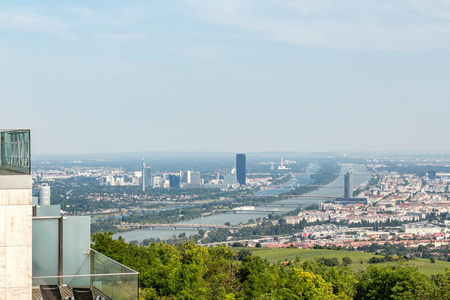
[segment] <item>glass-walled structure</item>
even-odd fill
[[[19,129],[0,129],[0,299],[32,299],[32,256],[32,177],[30,173],[30,131]]]
[[[29,175],[31,163],[30,154],[30,130],[24,129],[8,130],[0,129],[0,175]]]
[[[127,267],[94,250],[88,249],[85,259],[79,271],[74,274],[58,276],[37,276],[33,275],[33,295],[39,293],[38,289],[40,285],[59,285],[63,297],[72,297],[71,289],[79,287],[91,287],[95,298],[99,296],[105,299],[116,300],[139,300],[138,281],[138,273]]]
[[[33,296],[40,297],[39,285],[59,285],[62,295],[72,297],[72,288],[81,287],[91,287],[95,297],[100,296],[109,299],[125,300],[132,299],[138,300],[138,272],[131,269],[90,248],[90,216],[60,216],[60,205],[35,205],[33,209],[33,273],[32,277],[33,285]]]

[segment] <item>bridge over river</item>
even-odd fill
[[[335,199],[339,197],[340,196],[331,196],[311,195],[293,195],[279,194],[277,195],[254,195],[236,196],[232,196],[230,197],[236,198],[240,197],[247,198],[259,198],[266,197],[285,198],[304,198],[323,199]]]
[[[276,209],[271,209],[267,208],[267,209],[262,208],[264,209],[245,210],[226,210],[228,209],[220,210],[213,210],[213,213],[228,213],[233,214],[246,213],[244,214],[253,213],[269,213],[273,214],[278,213],[286,213],[290,210],[281,210],[274,208]]]
[[[149,229],[154,230],[165,229],[169,230],[188,229],[194,229],[198,230],[203,229],[218,229],[222,228],[233,229],[239,229],[244,226],[240,226],[232,225],[231,226],[212,224],[124,224],[122,225],[115,225],[119,228],[124,229],[134,228],[132,229]]]

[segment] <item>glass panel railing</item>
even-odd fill
[[[138,274],[122,274],[120,275],[114,275],[96,276],[91,279],[93,279],[92,286],[96,288],[106,295],[112,299],[122,300],[133,299],[138,299]]]
[[[61,278],[63,283],[59,288],[63,297],[73,297],[72,288],[82,287],[91,289],[95,299],[97,299],[97,295],[106,300],[139,300],[138,281],[138,274],[104,274],[102,275],[90,275],[42,277],[33,278],[33,299],[36,298],[41,299],[42,295],[40,294],[39,285],[57,285]]]
[[[19,174],[23,174],[30,175],[30,130],[0,130],[0,168],[1,174],[6,174],[10,175]]]
[[[90,259],[87,252],[89,249],[91,241],[90,236],[90,216],[69,216],[63,218],[63,274],[60,275],[83,275],[91,273]]]
[[[137,273],[137,272],[124,265],[121,264],[102,254],[96,251],[91,249],[90,252],[91,258],[91,262],[92,274],[99,274],[120,273]]]
[[[39,285],[60,285],[60,289],[65,291],[66,295],[72,297],[71,292],[71,288],[78,287],[89,287],[94,291],[95,298],[98,296],[105,297],[106,300],[110,299],[119,300],[138,299],[138,272],[131,269],[94,250],[90,249],[86,254],[86,261],[76,274],[57,276],[33,276],[33,284],[34,288],[33,293],[40,297]],[[88,269],[84,266],[90,266]]]
[[[127,267],[96,251],[91,249],[90,251],[92,276],[96,276],[92,285],[105,292],[105,294],[110,295],[115,299],[132,299],[130,295],[135,295],[138,291],[138,273],[135,271]],[[120,274],[122,275],[115,275]]]
[[[59,265],[59,225],[59,219],[33,219],[33,229],[32,233],[33,243],[32,251],[33,259],[33,266],[32,271],[34,277],[58,275]]]

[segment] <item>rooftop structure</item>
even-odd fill
[[[0,130],[1,141],[0,190],[0,299],[41,299],[40,285],[57,284],[61,287],[61,292],[67,297],[71,287],[90,287],[96,296],[101,296],[107,299],[138,299],[138,273],[89,248],[90,246],[90,216],[72,217],[65,217],[60,215],[60,205],[39,205],[37,198],[32,198],[32,178],[30,174],[30,130],[19,130]]]
[[[32,295],[40,298],[40,285],[59,285],[70,296],[70,289],[77,287],[90,287],[95,295],[110,299],[138,299],[138,272],[131,269],[90,248],[90,216],[71,216],[65,217],[60,215],[60,205],[41,206],[37,205],[33,207],[33,233],[32,262],[33,267],[32,274]]]
[[[0,175],[30,175],[31,162],[30,155],[30,130],[26,129],[10,130],[12,129],[0,129]]]
[[[32,245],[32,179],[30,173],[30,130],[0,130],[0,221],[0,299],[31,299]]]

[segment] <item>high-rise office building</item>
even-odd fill
[[[145,185],[149,187],[153,187],[153,179],[152,168],[150,167],[146,167],[145,170]]]
[[[188,171],[180,171],[180,182],[183,183],[188,183]]]
[[[143,191],[145,191],[145,187],[153,187],[153,181],[152,168],[150,167],[146,167],[145,162],[144,155],[143,153],[142,170],[142,178],[141,176],[142,183],[142,187]]]
[[[187,183],[191,184],[200,185],[201,183],[201,176],[200,172],[196,171],[187,171]]]
[[[428,177],[432,180],[436,179],[437,174],[436,171],[429,171],[428,173]]]
[[[180,176],[174,175],[169,175],[169,184],[170,188],[180,188]]]
[[[245,185],[246,183],[246,155],[244,154],[236,154],[236,176],[238,181],[240,185]]]
[[[344,197],[347,198],[352,198],[353,196],[353,170],[351,170],[345,174],[344,177]]]
[[[142,182],[142,190],[145,191],[145,185],[146,187],[145,179],[146,175],[145,177],[145,159],[144,154],[143,152],[142,159],[142,174],[141,178]]]

